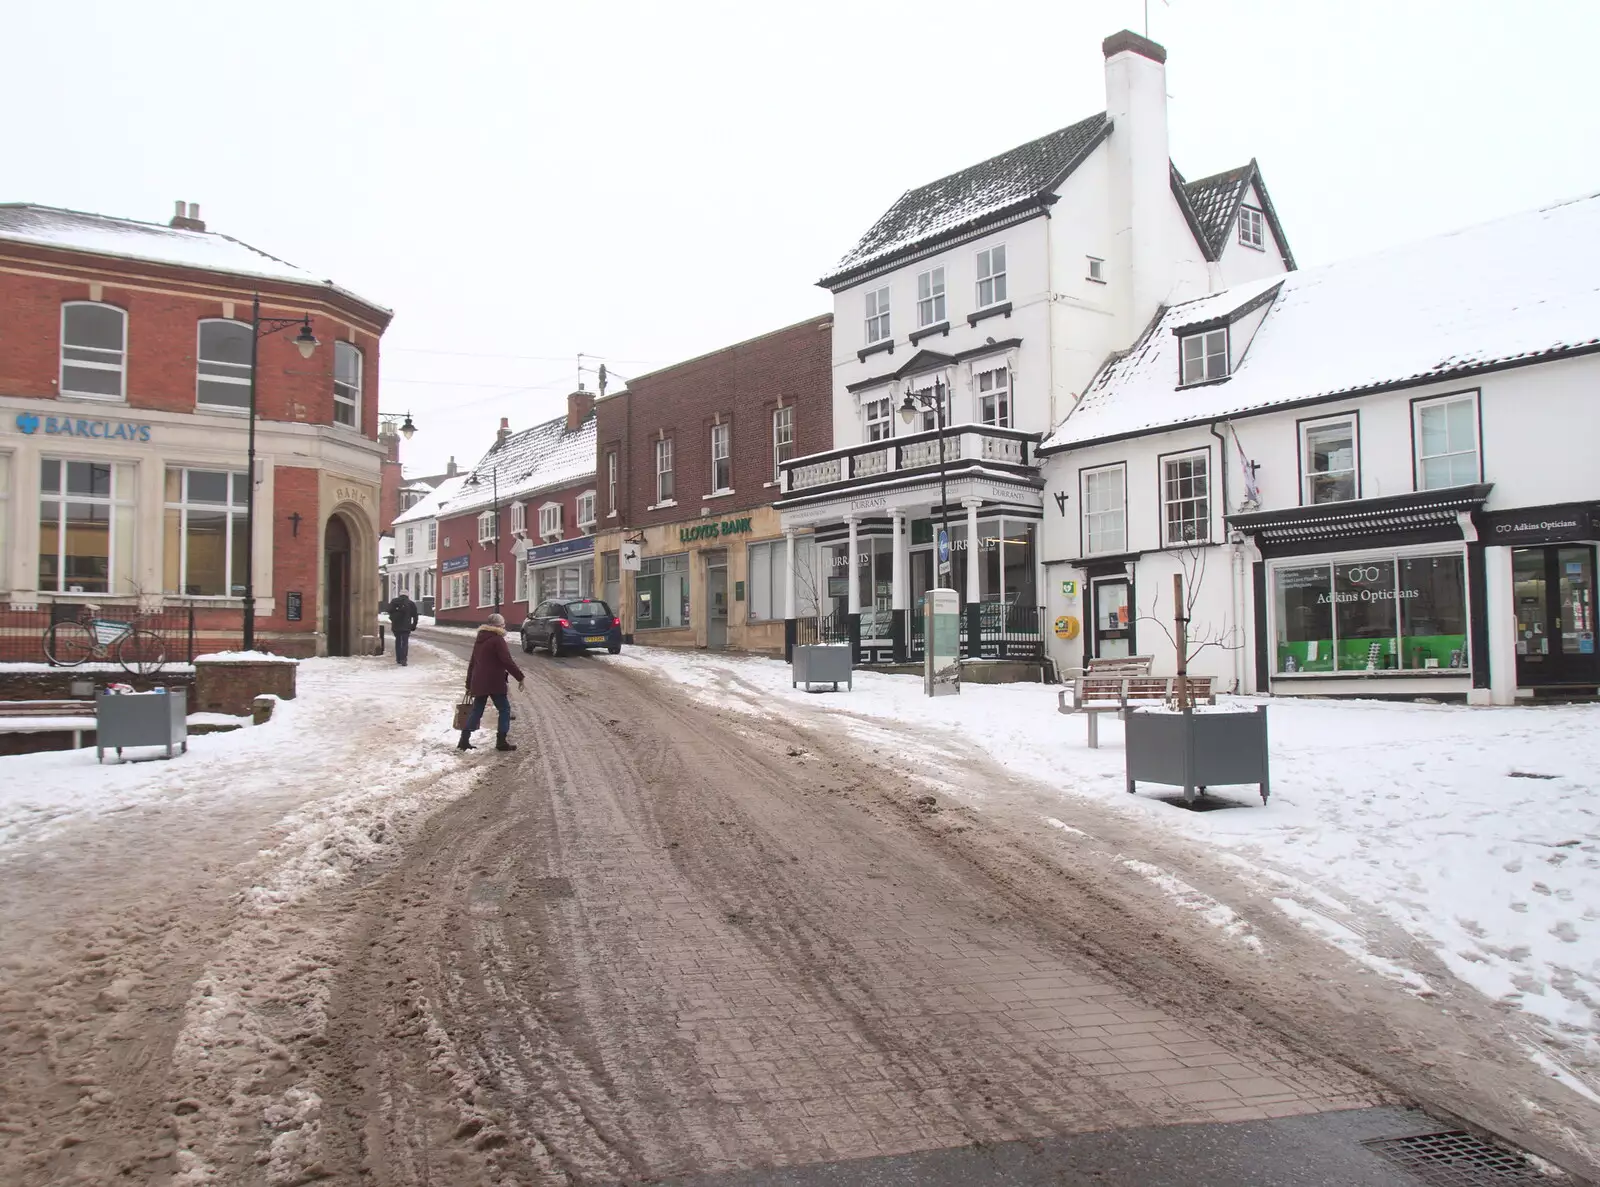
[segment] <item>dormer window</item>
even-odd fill
[[[513,502],[510,506],[510,530],[514,535],[526,535],[526,504],[519,502]]]
[[[1262,211],[1248,206],[1241,206],[1238,219],[1239,241],[1242,245],[1258,250],[1264,250],[1264,223]]]
[[[1190,385],[1225,378],[1228,373],[1228,329],[1224,327],[1183,336],[1181,340],[1181,385]]]

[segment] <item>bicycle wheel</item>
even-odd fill
[[[92,630],[86,625],[75,621],[63,621],[51,625],[46,631],[43,638],[43,648],[47,661],[53,665],[67,667],[78,666],[93,657],[97,650]]]
[[[167,644],[165,639],[155,631],[140,629],[131,632],[122,639],[118,647],[117,657],[122,666],[131,673],[142,675],[155,674],[167,661]]]

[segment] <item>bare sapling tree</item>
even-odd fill
[[[1177,661],[1176,701],[1179,709],[1186,712],[1192,710],[1192,699],[1189,694],[1188,673],[1190,664],[1209,648],[1235,652],[1243,647],[1243,632],[1237,624],[1221,625],[1207,621],[1196,623],[1194,611],[1199,604],[1205,579],[1209,547],[1191,537],[1177,553],[1180,571],[1173,575],[1173,607],[1170,621],[1159,614],[1159,594],[1152,600],[1150,613],[1139,615],[1139,620],[1156,624],[1172,644]]]

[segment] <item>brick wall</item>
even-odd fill
[[[831,358],[831,317],[825,315],[630,381],[629,389],[597,404],[597,482],[602,526],[642,527],[697,517],[704,506],[720,516],[772,502],[778,493],[773,481],[773,413],[781,404],[794,407],[795,457],[832,447]],[[712,489],[711,435],[714,422],[731,423],[732,495],[706,500]],[[646,510],[655,500],[655,443],[663,433],[674,441],[674,507]],[[618,518],[606,518],[607,455],[614,450],[619,458]]]
[[[321,592],[319,576],[323,535],[319,505],[319,471],[311,467],[274,467],[273,524],[273,570],[269,576],[258,567],[258,580],[264,579],[257,598],[273,597],[274,609],[270,616],[262,614],[258,606],[257,630],[280,634],[305,633],[308,637],[316,632]],[[287,622],[287,593],[293,589],[302,593],[302,619],[298,622]],[[297,535],[290,515],[297,512],[301,516]],[[273,650],[288,652],[274,643]]]
[[[209,662],[201,661],[196,664],[195,692],[189,712],[216,712],[239,716],[250,715],[255,697],[262,694],[274,694],[284,699],[295,699],[297,664],[278,662]]]

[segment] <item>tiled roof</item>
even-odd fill
[[[163,225],[38,205],[14,203],[0,205],[0,241],[8,240],[61,249],[274,280],[332,288],[386,314],[390,310],[225,234],[188,230]]]
[[[427,496],[395,518],[393,522],[399,524],[423,521],[434,518],[439,514],[442,506],[459,493],[461,485],[465,482],[465,476],[459,475],[446,479]]]
[[[1190,204],[1205,240],[1213,256],[1220,255],[1239,205],[1255,173],[1255,166],[1253,162],[1249,165],[1183,184],[1183,191]]]
[[[501,504],[535,492],[568,485],[595,474],[597,434],[593,413],[576,430],[567,433],[565,414],[512,435],[482,458],[442,509],[444,514],[454,515],[491,506],[497,492]]]
[[[1259,280],[1169,308],[1127,354],[1106,366],[1041,448],[1058,449],[1368,390],[1423,383],[1497,366],[1600,347],[1600,193],[1334,264]],[[1179,389],[1179,328],[1232,316],[1275,285],[1279,288],[1232,376],[1203,386]]]
[[[818,284],[832,288],[873,267],[910,250],[969,230],[1029,207],[1056,187],[1112,128],[1107,115],[1102,112],[904,194]]]

